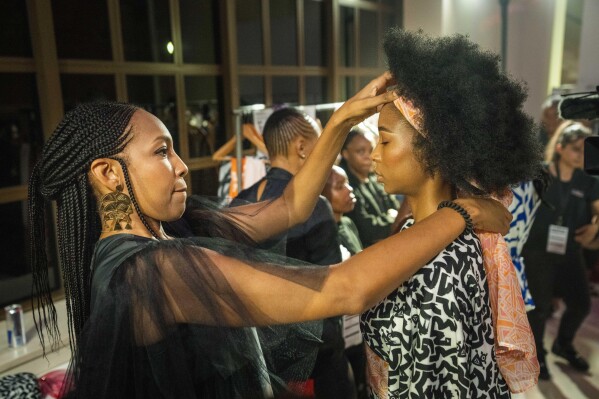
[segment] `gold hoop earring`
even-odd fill
[[[124,187],[120,184],[116,186],[116,191],[108,193],[101,197],[100,202],[100,211],[104,232],[124,230],[130,230],[132,229],[130,216],[133,212],[132,202],[129,196],[122,192]],[[126,224],[123,228],[122,223]]]

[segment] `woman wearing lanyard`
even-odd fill
[[[599,214],[599,180],[586,174],[582,169],[584,139],[591,134],[589,129],[577,122],[568,121],[562,124],[547,147],[546,162],[552,178],[544,198],[548,202],[541,205],[524,249],[523,256],[527,261],[526,270],[530,289],[536,308],[528,314],[529,319],[535,338],[541,370],[540,379],[549,379],[550,375],[546,365],[543,344],[545,323],[552,310],[551,301],[554,296],[562,297],[566,308],[561,320],[557,337],[552,347],[552,352],[568,360],[571,366],[580,371],[587,371],[589,366],[586,360],[581,357],[573,347],[574,336],[590,310],[590,297],[587,274],[582,255],[582,247],[592,242],[599,230],[595,215]]]

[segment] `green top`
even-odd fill
[[[345,216],[342,216],[338,224],[338,232],[340,243],[349,251],[352,256],[359,252],[361,252],[363,248],[362,244],[360,240],[358,230],[356,226],[350,218]]]
[[[391,229],[394,221],[394,217],[389,216],[387,212],[390,209],[397,209],[399,205],[398,201],[392,196],[386,193],[383,188],[376,180],[375,175],[370,175],[366,182],[362,182],[348,170],[350,168],[345,168],[348,177],[349,183],[352,187],[356,198],[356,202],[354,210],[346,214],[355,224],[359,233],[360,240],[365,248],[387,237],[391,234]]]

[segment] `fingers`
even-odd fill
[[[390,72],[386,71],[371,81],[353,97],[357,99],[361,99],[370,97],[374,97],[382,93],[386,92],[386,88],[391,85],[395,83],[393,78]]]
[[[395,84],[392,74],[388,70],[371,81],[368,86],[377,88],[376,95],[384,92],[388,86]]]
[[[385,91],[384,93],[374,96],[366,98],[359,100],[360,106],[362,108],[372,109],[377,108],[383,105],[393,101],[398,98],[397,92],[391,91]]]

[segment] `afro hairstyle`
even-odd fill
[[[542,158],[541,148],[535,136],[533,120],[521,109],[526,98],[526,90],[523,84],[511,79],[499,70],[499,56],[482,50],[462,34],[449,37],[433,38],[421,32],[409,32],[395,28],[387,32],[384,43],[389,69],[397,83],[396,91],[420,110],[421,124],[424,135],[415,135],[414,146],[416,155],[430,174],[438,174],[446,181],[462,192],[477,195],[483,195],[501,192],[511,185],[533,179],[539,175]]]

